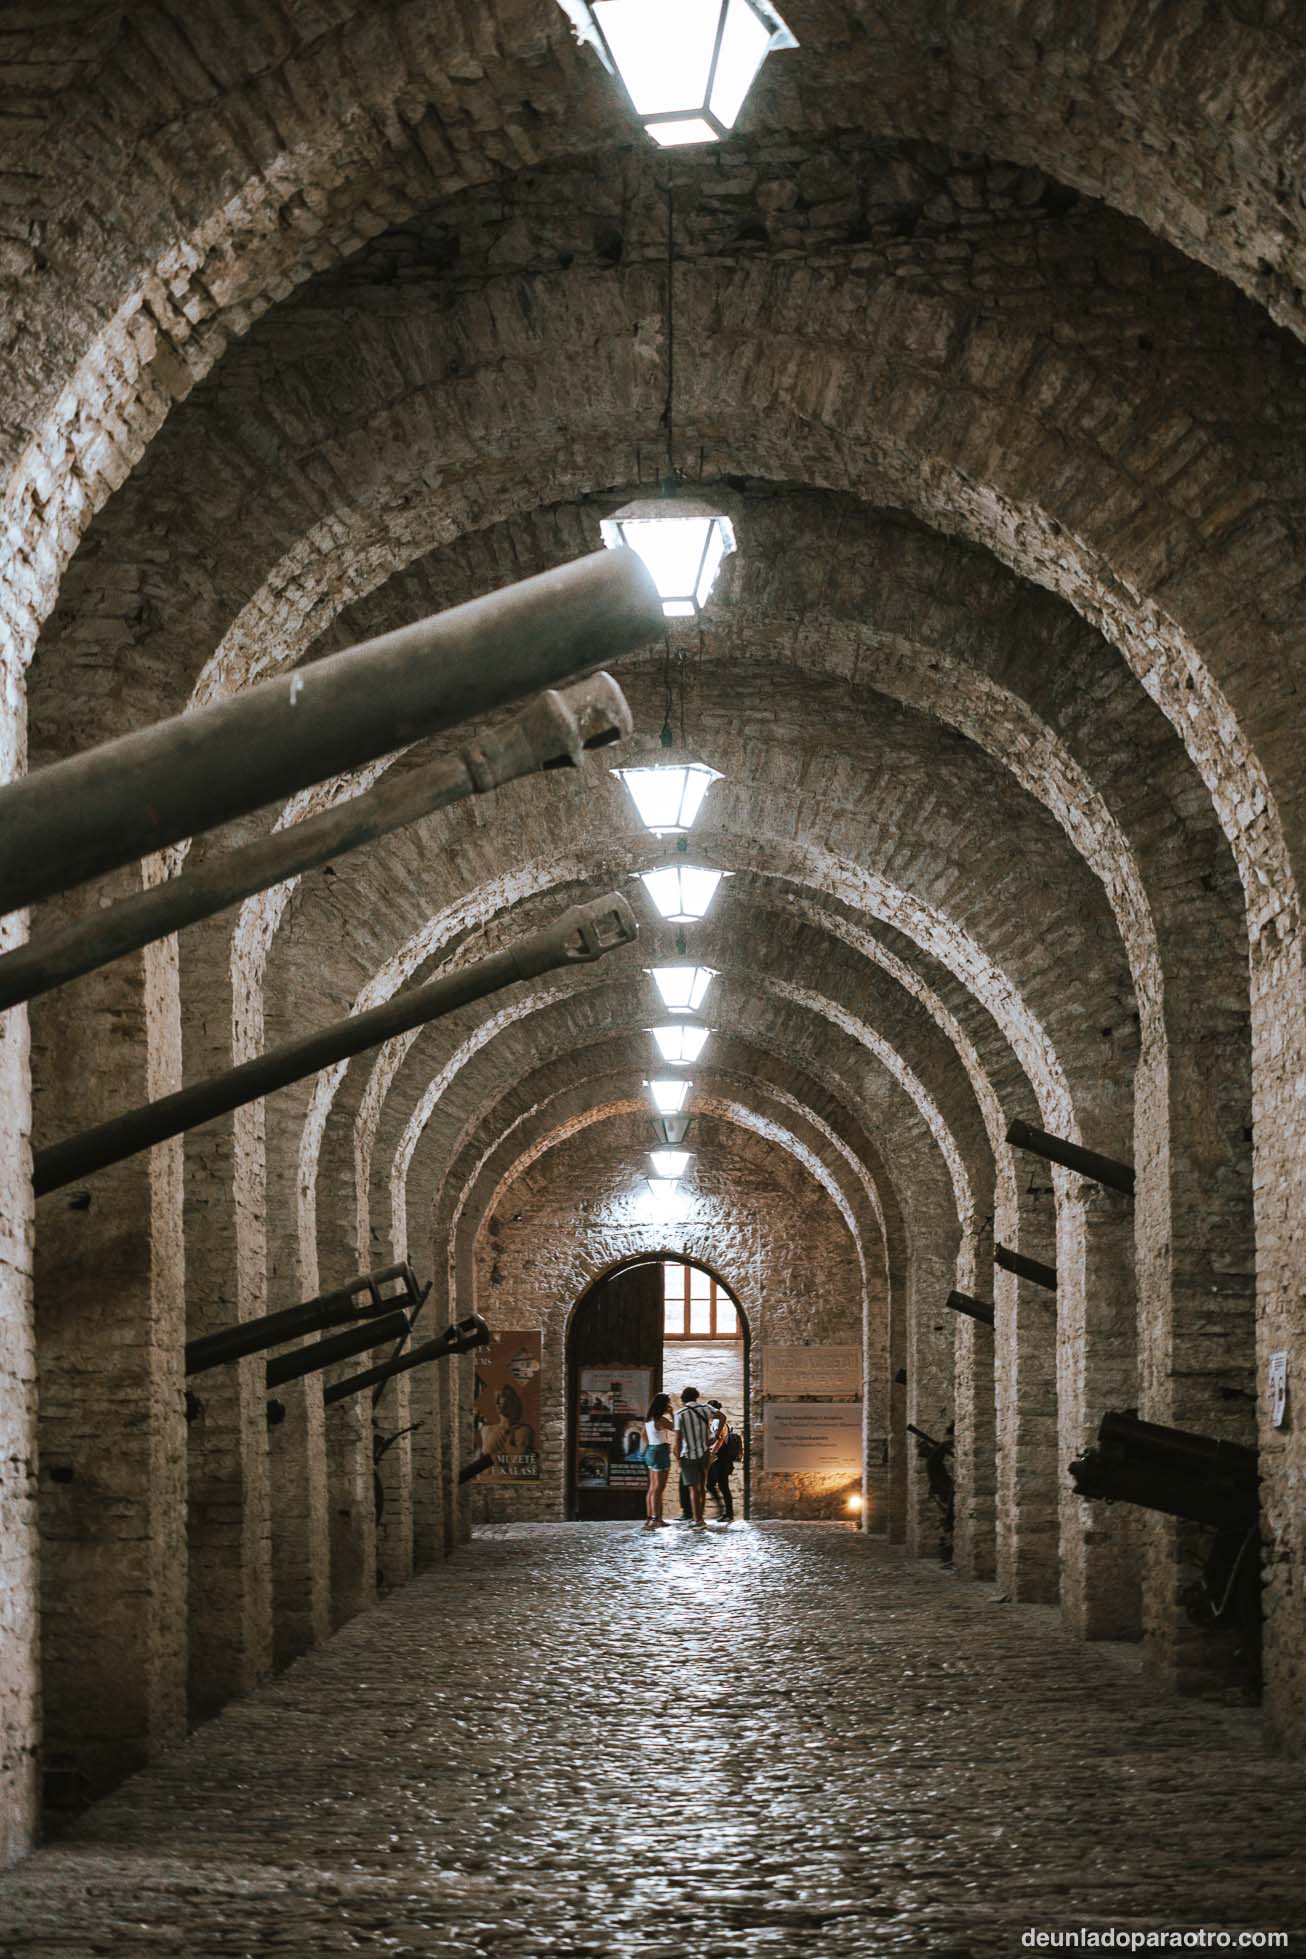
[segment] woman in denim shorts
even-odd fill
[[[647,1411],[644,1425],[645,1443],[643,1455],[649,1471],[647,1493],[645,1530],[667,1527],[662,1514],[663,1496],[671,1462],[671,1445],[674,1432],[670,1396],[664,1392],[654,1397]]]

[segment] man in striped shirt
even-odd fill
[[[705,1485],[713,1431],[718,1419],[701,1400],[697,1389],[691,1386],[681,1392],[681,1407],[675,1416],[675,1444],[680,1476],[689,1493],[694,1529],[705,1529],[704,1512]]]

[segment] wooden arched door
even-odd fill
[[[647,1476],[631,1448],[635,1425],[662,1384],[663,1314],[662,1265],[657,1259],[623,1268],[596,1283],[577,1305],[568,1336],[567,1363],[568,1414],[567,1515],[581,1519],[602,1520],[638,1519],[643,1516]]]

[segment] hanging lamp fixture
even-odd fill
[[[641,881],[660,916],[671,923],[682,924],[698,921],[706,915],[721,879],[732,874],[685,864],[678,863],[641,874]]]
[[[650,1158],[655,1175],[661,1178],[678,1179],[684,1175],[689,1164],[693,1159],[692,1153],[684,1150],[669,1149],[651,1151]]]
[[[722,141],[733,127],[756,76],[769,51],[798,46],[796,39],[769,0],[560,0],[579,40],[592,44],[604,66],[617,77],[632,109],[651,139],[663,147]]]
[[[662,1059],[672,1065],[685,1065],[694,1062],[700,1054],[709,1037],[709,1029],[682,1022],[661,1026],[649,1030],[657,1044]]]
[[[716,975],[715,970],[699,966],[685,965],[648,969],[659,991],[665,1008],[671,1013],[688,1013],[697,1011],[701,1005],[711,981]]]
[[[629,793],[641,820],[655,836],[684,835],[693,824],[708,789],[713,782],[720,779],[720,772],[701,764],[616,768],[612,772],[620,779]]]
[[[602,542],[609,548],[630,547],[643,559],[653,579],[667,619],[694,620],[702,616],[723,559],[737,548],[732,521],[703,497],[683,495],[674,452],[675,325],[674,316],[674,191],[669,184],[665,192],[667,204],[667,239],[664,308],[666,390],[662,420],[665,436],[665,469],[657,495],[636,498],[599,523]],[[612,4],[626,4],[626,0],[612,0]]]

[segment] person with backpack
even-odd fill
[[[707,1476],[707,1490],[713,1495],[718,1507],[718,1521],[734,1522],[734,1506],[730,1478],[743,1453],[742,1439],[729,1422],[719,1402],[713,1401],[708,1404],[717,1413],[718,1423],[713,1436],[713,1448]]]
[[[688,1491],[692,1514],[692,1529],[705,1529],[704,1504],[707,1471],[710,1459],[715,1421],[712,1411],[701,1399],[697,1388],[690,1386],[681,1391],[681,1408],[676,1412],[674,1425],[680,1475]]]

